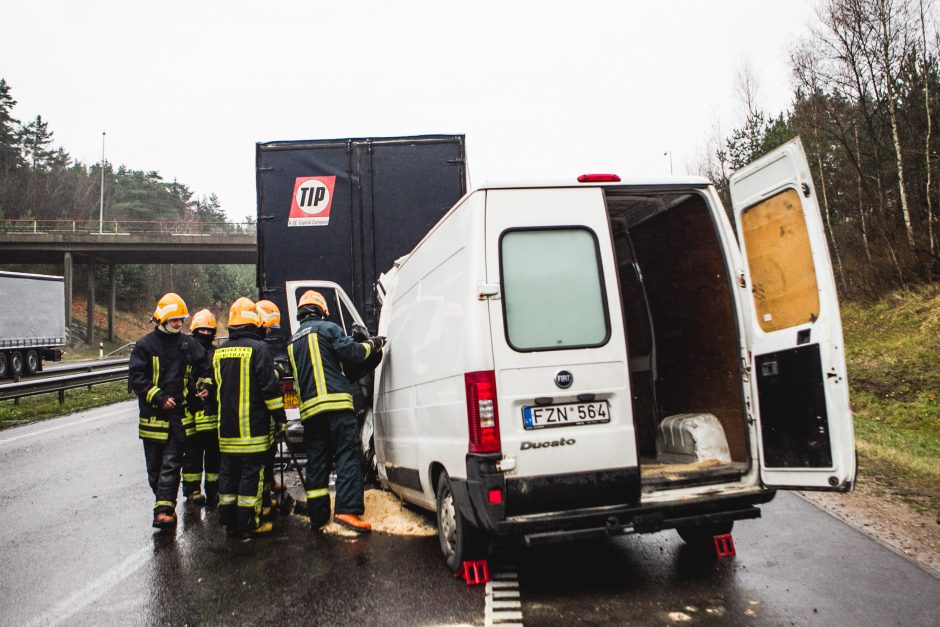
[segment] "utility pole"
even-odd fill
[[[104,179],[105,157],[105,137],[106,133],[103,130],[102,135],[102,147],[101,170],[100,200],[99,221],[99,234],[103,234],[103,210],[104,188]]]
[[[670,150],[663,153],[664,157],[668,155],[669,159],[669,171],[670,175],[673,175],[673,163],[672,154],[671,150]]]

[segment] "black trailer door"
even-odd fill
[[[285,282],[293,280],[326,280],[338,283],[349,295],[368,326],[374,330],[378,318],[373,289],[378,275],[391,267],[395,259],[408,252],[465,192],[464,137],[458,135],[391,138],[374,138],[262,143],[257,145],[258,230],[258,283],[262,296],[271,299],[286,313]]]

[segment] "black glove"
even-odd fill
[[[386,343],[386,338],[382,336],[375,336],[368,340],[371,345],[374,352],[378,352],[382,350]]]
[[[365,326],[353,323],[352,328],[352,336],[355,341],[360,342],[366,342],[369,338],[369,331]]]

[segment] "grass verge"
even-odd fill
[[[940,516],[940,363],[940,284],[933,284],[914,291],[894,293],[874,303],[847,303],[842,308],[847,360],[859,458],[859,483],[876,491],[886,489],[900,496],[919,509]]]
[[[91,389],[81,388],[65,391],[65,403],[59,405],[57,392],[21,398],[18,404],[11,400],[0,402],[0,430],[33,422],[110,404],[134,398],[127,390],[127,383],[122,381],[94,385]]]

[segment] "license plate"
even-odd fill
[[[284,401],[285,409],[296,409],[299,405],[298,400],[298,396],[297,391],[293,390],[284,392]]]
[[[609,404],[606,400],[601,402],[580,403],[540,406],[527,406],[523,408],[523,420],[525,429],[535,429],[585,424],[609,422],[610,418]]]

